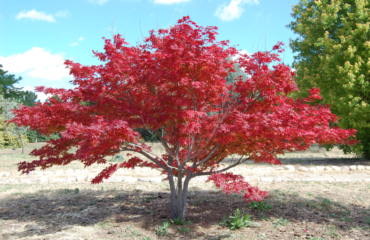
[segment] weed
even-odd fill
[[[140,236],[143,234],[141,233],[137,230],[135,230],[131,233],[134,233],[132,234],[136,236]]]
[[[155,197],[149,196],[150,197],[142,198],[143,203],[144,202],[149,202],[154,199],[155,199]]]
[[[285,219],[281,217],[275,221],[274,226],[275,228],[280,225],[283,226],[287,225],[288,223],[289,225],[289,220]]]
[[[25,205],[24,208],[29,208],[31,206],[29,205]]]
[[[253,223],[250,219],[250,215],[248,215],[248,214],[244,216],[241,214],[239,209],[237,209],[235,210],[235,214],[234,216],[230,215],[228,220],[225,216],[222,223],[221,224],[226,226],[230,228],[232,230],[238,229],[243,227],[247,227],[251,225],[260,225],[257,223]]]
[[[332,208],[333,206],[332,207],[332,203],[329,199],[325,198],[322,198],[321,200],[321,204],[320,204],[323,209],[327,209],[328,210]]]
[[[192,224],[192,221],[190,220],[185,221],[185,222],[181,220],[181,216],[178,217],[173,220],[171,220],[174,224],[175,225],[185,225]]]
[[[141,240],[150,240],[150,237],[143,237],[143,239]]]
[[[296,202],[292,204],[296,207],[304,207],[305,204],[302,202]]]
[[[131,225],[128,226],[128,227],[124,229],[124,231],[131,230]]]
[[[251,201],[249,205],[250,208],[253,209],[258,209],[259,211],[263,211],[272,209],[272,206],[268,204],[264,201],[256,202],[258,201]]]
[[[336,226],[329,226],[328,228],[328,232],[327,232],[324,234],[330,237],[339,237],[337,238],[341,237],[340,233],[339,235],[336,228],[334,227]]]
[[[309,207],[314,208],[318,207],[317,206],[315,202],[311,201],[309,202],[308,203]]]
[[[93,200],[88,204],[91,206],[96,205],[96,201],[94,200]]]
[[[186,227],[182,227],[177,230],[182,234],[191,232],[190,231],[190,228]]]
[[[105,222],[100,222],[97,224],[99,228],[104,229],[106,227],[111,225],[111,223]]]
[[[202,198],[197,198],[194,203],[194,205],[198,206],[202,204],[203,202]]]
[[[364,222],[369,225],[370,225],[370,216],[369,216],[365,218]]]
[[[332,205],[332,203],[329,199],[325,198],[322,199],[322,204],[325,205]]]
[[[346,216],[347,217],[341,218],[341,220],[346,222],[350,222],[352,220],[350,218]]]
[[[310,237],[310,240],[324,240],[326,239],[315,237]]]
[[[183,223],[186,225],[189,225],[193,223],[191,220],[187,220]]]
[[[162,226],[157,226],[156,229],[156,235],[161,236],[167,235],[168,233],[168,227],[169,227],[171,223],[169,221],[165,221]]]
[[[265,213],[261,212],[258,214],[259,219],[265,221],[267,221],[269,219],[266,215]]]
[[[350,229],[358,230],[361,231],[365,229],[357,225],[354,227],[350,227]]]
[[[182,225],[185,223],[181,220],[181,216],[176,217],[178,218],[173,219],[174,226],[175,225]]]
[[[311,193],[306,193],[307,196],[313,196],[313,194]]]
[[[152,215],[156,213],[156,210],[154,210],[151,208],[145,212],[148,213],[146,214]]]
[[[118,195],[116,196],[115,197],[116,201],[117,200],[121,199],[121,197],[122,196]]]

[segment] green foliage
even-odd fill
[[[248,215],[248,214],[244,216],[241,214],[239,209],[237,209],[235,210],[235,214],[234,216],[230,215],[229,218],[224,217],[223,221],[221,224],[226,226],[230,228],[232,230],[238,229],[243,227],[247,227],[251,225],[255,225],[258,223],[253,223],[250,219],[250,215]]]
[[[147,142],[157,142],[159,140],[155,133],[151,132],[146,129],[142,128],[139,128],[135,130],[140,133],[142,138]],[[161,130],[158,130],[159,133],[161,133]]]
[[[13,129],[15,128],[14,124],[9,124],[8,126],[5,122],[5,118],[4,117],[0,117],[0,148],[17,148],[21,147],[21,143],[19,137],[14,133],[12,134]],[[24,135],[21,135],[23,142],[27,144],[28,140],[27,136],[23,134]]]
[[[178,217],[174,219],[173,220],[174,225],[182,225],[185,223],[181,220],[181,216]]]
[[[238,64],[234,64],[234,70],[237,72],[229,72],[227,78],[226,76],[226,81],[231,84],[232,84],[237,77],[241,76],[243,80],[246,80],[247,79],[247,75],[244,72],[240,67]]]
[[[169,221],[165,221],[162,226],[157,226],[156,228],[156,232],[155,230],[156,235],[161,236],[167,235],[168,233],[168,227],[169,227],[171,223]]]
[[[24,105],[28,106],[32,106],[36,103],[37,96],[35,93],[28,91],[22,91],[21,88],[14,87],[14,84],[18,84],[20,80],[22,80],[21,76],[17,78],[12,74],[8,74],[8,72],[3,70],[2,67],[3,67],[0,63],[0,95],[2,95],[5,99],[14,100],[18,101]],[[2,113],[2,108],[0,105],[0,113]]]
[[[281,217],[274,222],[274,226],[275,228],[280,225],[283,226],[284,226],[290,223],[289,220],[285,219]]]
[[[190,232],[190,228],[186,227],[182,227],[178,229],[179,232],[183,234],[184,233],[189,233]]]
[[[347,145],[338,145],[346,153],[353,153],[361,157],[370,158],[370,78],[369,74],[370,68],[370,47],[369,34],[370,24],[368,20],[370,16],[370,1],[345,0],[333,1],[328,0],[316,1],[301,0],[298,4],[294,6],[292,15],[295,20],[288,27],[300,36],[290,42],[290,46],[295,54],[293,66],[296,70],[295,80],[300,91],[290,95],[294,98],[308,96],[307,89],[314,87],[320,88],[323,99],[316,103],[330,104],[331,111],[340,118],[339,123],[333,123],[333,126],[338,126],[345,129],[353,128],[358,130],[355,138],[362,142],[353,146]],[[327,150],[333,145],[326,145]]]
[[[365,218],[364,222],[369,225],[370,225],[370,216],[369,216]]]
[[[14,87],[13,85],[18,83],[22,78],[20,77],[16,78],[15,75],[9,74],[7,73],[9,72],[2,70],[3,67],[0,63],[0,94],[4,96],[4,98],[9,99],[17,99],[19,98],[21,93],[21,89],[19,88]]]
[[[272,206],[268,204],[264,201],[258,201],[260,202],[255,201],[251,201],[249,205],[250,208],[252,209],[256,209],[260,211],[263,211],[272,209]]]
[[[23,127],[18,127],[15,123],[8,124],[4,121],[12,119],[14,115],[11,110],[17,108],[19,104],[19,102],[7,99],[0,95],[0,107],[1,111],[0,118],[0,147],[7,148],[22,147],[22,154],[24,150],[23,146],[24,144],[28,142],[26,135],[27,128]],[[23,145],[22,144],[23,141]]]
[[[44,142],[48,141],[52,139],[59,139],[60,137],[61,136],[57,133],[54,133],[49,136],[42,135],[38,132],[33,130],[28,130],[26,134],[27,134],[28,141],[32,143],[36,142],[37,139],[37,142]]]

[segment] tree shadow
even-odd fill
[[[67,189],[43,190],[30,194],[15,194],[3,199],[0,205],[0,220],[5,220],[11,224],[16,225],[29,224],[24,229],[11,233],[3,233],[3,239],[27,238],[35,235],[40,236],[66,231],[74,226],[104,227],[113,224],[121,226],[134,223],[138,224],[142,229],[153,229],[170,218],[169,193],[163,191],[140,191],[134,190],[130,191],[118,190],[81,190],[72,187]],[[272,209],[264,211],[250,208],[248,204],[242,199],[242,195],[226,195],[217,191],[203,190],[199,187],[192,187],[189,192],[187,214],[186,219],[192,220],[188,226],[194,232],[199,231],[198,225],[205,229],[212,228],[221,222],[224,217],[232,214],[237,207],[247,214],[251,215],[252,219],[262,224],[275,224],[271,219],[285,219],[292,224],[298,224],[309,221],[317,224],[332,225],[341,230],[345,231],[351,228],[358,226],[368,233],[370,221],[367,209],[359,205],[348,205],[344,201],[319,197],[312,199],[292,193],[283,193],[274,190],[270,192],[272,196],[266,200],[267,205],[271,205]],[[1,221],[5,230],[5,221]]]

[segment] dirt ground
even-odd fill
[[[226,195],[209,183],[194,181],[190,183],[186,221],[181,225],[176,225],[172,222],[166,231],[160,228],[170,217],[169,200],[169,188],[167,182],[157,183],[142,182],[130,183],[103,183],[95,186],[89,183],[39,184],[0,184],[0,239],[95,239],[137,239],[141,240],[170,239],[307,239],[315,240],[324,239],[370,239],[370,182],[306,182],[250,183],[270,192],[270,197],[265,200],[266,208],[255,209],[244,201],[241,195]],[[358,159],[326,160],[314,161],[304,158],[286,158],[283,163],[299,166],[319,165],[369,165],[368,161]],[[257,224],[237,230],[231,230],[222,223],[224,218],[235,214],[236,209],[251,216],[251,220]],[[0,158],[7,156],[8,160],[0,163],[0,171],[14,167],[14,159],[10,158],[12,152],[4,153]],[[15,156],[19,159],[29,159],[24,156]],[[351,172],[352,176],[361,173]]]
[[[265,201],[267,205],[271,205],[271,209],[263,210],[253,209],[243,200],[241,195],[225,195],[208,183],[191,185],[185,226],[170,224],[167,235],[161,236],[156,235],[156,229],[169,219],[169,192],[166,183],[159,184],[141,183],[132,184],[104,183],[99,185],[83,184],[79,183],[64,185],[50,184],[46,186],[38,185],[29,186],[9,185],[0,185],[0,239],[141,239],[330,239],[370,239],[370,183],[316,183],[312,182],[258,183],[258,187],[271,193]],[[258,226],[231,230],[220,224],[224,218],[234,213],[237,208],[245,214],[250,214],[252,221],[261,224]]]

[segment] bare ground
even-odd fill
[[[143,182],[131,183],[104,183],[97,185],[86,183],[55,184],[41,185],[0,184],[0,239],[145,239],[288,239],[370,239],[370,183],[362,182],[340,183],[303,182],[255,183],[259,188],[270,192],[270,197],[264,201],[273,208],[264,211],[250,208],[240,195],[225,195],[209,183],[202,183],[194,181],[190,185],[186,220],[189,221],[184,225],[171,224],[166,235],[156,235],[156,229],[169,219],[169,188],[166,182],[159,184]],[[260,226],[231,230],[220,224],[223,218],[233,214],[238,207],[245,214],[250,214],[252,221],[257,222]],[[337,160],[331,159],[315,161],[303,158],[290,158],[283,162],[298,166],[303,165],[369,165],[367,161],[356,159]],[[10,168],[14,169],[14,159],[8,158],[7,163],[0,162],[0,171]],[[352,178],[361,173],[350,172]],[[9,157],[10,152],[2,153]],[[29,159],[17,156],[17,159]],[[253,165],[245,165],[249,168]]]
[[[169,218],[169,192],[166,184],[154,184],[150,183],[130,184],[105,183],[100,185],[82,184],[57,185],[53,184],[46,186],[39,185],[29,186],[4,185],[0,186],[1,194],[0,203],[0,239],[144,239],[148,237],[152,239],[370,239],[370,201],[370,183],[331,183],[287,182],[283,183],[258,183],[259,188],[270,191],[271,196],[265,201],[273,208],[269,210],[261,211],[249,208],[240,195],[225,195],[208,183],[204,184],[191,185],[186,219],[192,222],[186,225],[170,225],[167,236],[156,236],[156,228]],[[250,214],[252,221],[260,223],[261,227],[245,228],[234,231],[230,230],[224,226],[219,225],[223,217],[233,213],[237,207],[245,214]]]

